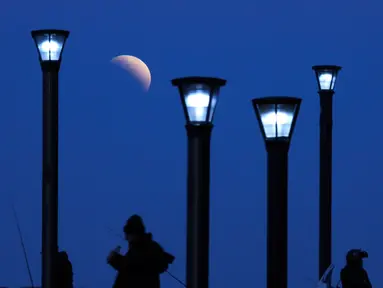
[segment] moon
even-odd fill
[[[127,71],[141,83],[143,87],[146,92],[148,91],[151,83],[151,74],[149,69],[147,65],[140,59],[136,57],[129,55],[122,55],[115,57],[110,61],[115,64],[116,64],[122,68]]]

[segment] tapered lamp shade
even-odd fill
[[[332,91],[334,90],[337,77],[338,73],[341,69],[341,67],[337,66],[329,65],[325,65],[327,66],[314,66],[312,67],[316,74],[317,81],[318,85],[318,89],[321,91],[324,90],[328,90]]]
[[[280,140],[284,140],[289,141],[291,138],[300,106],[301,99],[292,97],[266,97],[264,98],[253,99],[253,104],[257,118],[259,122],[262,133],[264,137],[265,141]]]
[[[41,62],[59,62],[61,59],[61,57],[66,40],[69,35],[69,31],[59,30],[36,30],[31,32],[33,38],[36,44],[39,54],[39,58]]]
[[[220,88],[226,84],[226,80],[216,78],[198,77],[187,77],[185,78],[180,78],[172,80],[172,85],[178,87],[181,98],[181,100],[185,115],[187,124],[197,125],[208,124],[212,124],[215,110],[217,105]]]

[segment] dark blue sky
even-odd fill
[[[2,232],[0,250],[0,285],[19,286],[28,285],[29,281],[9,201],[14,197],[23,231],[35,282],[40,282],[41,214],[41,122],[42,78],[36,50],[29,32],[33,29],[54,28],[71,30],[63,56],[60,78],[60,161],[59,167],[60,219],[59,245],[68,251],[74,267],[76,286],[93,288],[110,287],[116,273],[106,264],[106,256],[120,241],[105,228],[110,226],[119,231],[129,215],[140,212],[156,240],[177,257],[170,270],[183,280],[185,276],[186,138],[183,113],[177,90],[169,82],[171,78],[196,75],[222,77],[229,81],[223,89],[216,112],[212,143],[211,192],[211,271],[210,282],[212,287],[265,287],[266,210],[266,153],[250,100],[255,97],[282,95],[304,98],[290,149],[289,194],[289,286],[294,287],[314,287],[317,278],[318,246],[318,183],[319,102],[312,64],[332,64],[344,66],[338,77],[334,104],[333,241],[333,261],[337,268],[334,279],[339,279],[339,269],[344,263],[344,256],[348,248],[365,248],[371,253],[366,265],[374,286],[382,286],[383,236],[381,232],[382,137],[381,128],[382,101],[381,76],[383,43],[382,38],[381,1],[235,0],[211,0],[55,1],[35,1],[19,0],[3,2],[0,14],[1,51],[0,144],[0,228]],[[109,62],[117,54],[133,54],[147,63],[152,72],[152,89],[146,95],[132,76]],[[179,284],[165,274],[162,287],[180,288]]]

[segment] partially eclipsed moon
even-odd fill
[[[143,61],[136,57],[128,55],[121,55],[112,59],[111,62],[118,65],[122,68],[124,69],[134,76],[142,85],[145,91],[148,91],[151,83],[151,74],[149,69],[145,63]]]

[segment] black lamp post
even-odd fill
[[[318,91],[320,98],[320,182],[320,218],[319,240],[319,280],[331,264],[332,246],[332,112],[334,89],[338,72],[342,69],[338,66],[313,66],[318,84]]]
[[[43,75],[43,130],[42,189],[42,277],[41,284],[43,288],[53,288],[57,287],[55,280],[56,271],[55,261],[58,250],[58,77],[61,61],[61,57],[66,40],[69,35],[69,31],[57,30],[37,30],[31,32],[37,48]]]
[[[268,168],[267,197],[267,288],[287,288],[287,251],[288,229],[288,153],[291,139],[302,99],[290,97],[267,97],[252,100],[253,105],[265,142],[268,156],[267,163]]]
[[[189,288],[208,288],[209,264],[209,225],[210,179],[210,145],[211,133],[213,126],[212,122],[218,98],[220,87],[226,85],[226,80],[214,78],[192,77],[171,80],[173,85],[178,87],[186,119],[186,127],[188,139],[188,166],[187,189],[187,252],[186,275],[186,286]]]

